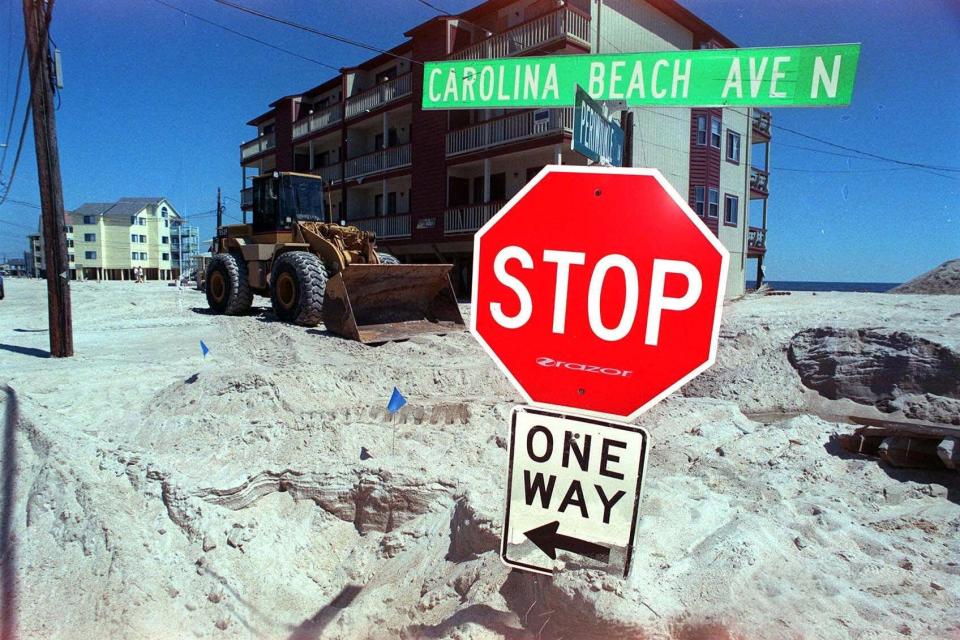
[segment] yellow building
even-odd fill
[[[172,261],[171,231],[183,218],[164,197],[127,197],[112,203],[86,203],[69,213],[72,228],[68,228],[67,241],[71,276],[83,280],[131,280],[134,267],[141,267],[147,279],[171,279],[179,275]]]

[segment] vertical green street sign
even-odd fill
[[[625,133],[619,125],[609,120],[604,114],[601,105],[591,99],[579,85],[576,90],[571,146],[572,150],[595,162],[612,166],[622,166],[624,153]]]
[[[859,43],[795,47],[651,52],[426,62],[424,71],[422,107],[426,109],[466,109],[512,107],[574,107],[577,84],[584,87],[591,98],[599,101],[612,100],[625,101],[628,106],[748,106],[781,107],[842,106],[850,104],[860,49]]]

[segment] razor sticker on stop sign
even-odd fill
[[[511,417],[507,498],[500,555],[503,562],[512,567],[551,575],[566,562],[604,569],[627,576],[632,555],[648,439],[645,429],[631,425],[522,406],[514,407]]]

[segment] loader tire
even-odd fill
[[[218,254],[212,258],[207,269],[204,286],[208,305],[214,313],[229,315],[240,315],[246,313],[252,305],[253,295],[249,285],[247,263],[230,254]]]
[[[304,326],[315,326],[322,321],[322,309],[328,275],[325,267],[320,259],[312,253],[302,251],[292,251],[283,254],[275,260],[271,280],[271,301],[275,315],[281,320]]]
[[[377,255],[379,259],[381,264],[401,264],[398,258],[397,258],[391,254],[387,253],[378,252]]]

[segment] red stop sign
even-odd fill
[[[714,361],[729,253],[657,170],[564,166],[547,166],[475,235],[471,330],[527,400],[534,403],[633,418],[710,366]]]

